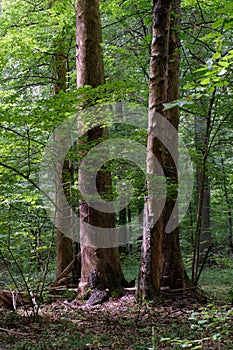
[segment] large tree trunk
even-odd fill
[[[118,248],[105,248],[89,246],[84,242],[88,242],[90,237],[89,226],[85,225],[85,222],[92,226],[92,231],[94,227],[111,228],[115,226],[115,215],[98,211],[91,207],[83,200],[80,202],[80,237],[81,259],[81,280],[79,286],[80,295],[84,296],[89,288],[96,288],[100,289],[107,288],[111,289],[116,287],[120,287],[125,282],[120,261]],[[77,87],[88,85],[96,87],[104,83],[104,71],[101,45],[102,37],[102,33],[98,0],[78,0],[76,4],[76,35],[77,41],[76,45],[77,49],[76,57],[77,69]],[[96,185],[98,192],[104,196],[104,194],[111,192],[111,173],[105,169],[99,171],[96,178]],[[96,127],[86,133],[86,144],[91,143],[94,139],[98,142],[107,137],[107,132],[106,128],[100,127]],[[82,171],[79,171],[79,187],[83,180],[83,176]],[[79,123],[79,128],[82,129],[82,119]]]
[[[137,293],[139,300],[146,299],[152,299],[160,294],[162,290],[184,289],[187,285],[188,279],[183,265],[179,241],[178,218],[178,212],[173,217],[173,226],[177,227],[170,232],[167,232],[167,225],[177,199],[177,185],[178,181],[177,170],[175,164],[178,151],[178,145],[177,132],[170,135],[168,130],[161,125],[157,113],[163,116],[178,130],[179,113],[177,107],[163,112],[163,103],[168,103],[173,101],[179,99],[179,37],[180,15],[180,0],[153,0],[153,33],[151,49],[150,74],[149,117],[148,125],[147,166],[147,171],[149,175],[159,174],[156,163],[151,155],[151,150],[159,162],[166,178],[168,193],[162,214],[159,216],[159,209],[161,204],[157,202],[155,196],[150,195],[150,176],[148,178],[148,188],[149,194],[145,205],[144,216],[144,226],[141,263],[139,274]],[[173,156],[155,136],[153,130],[158,127],[164,139],[172,138],[168,143],[173,149]],[[153,225],[157,216],[159,217],[155,225]]]

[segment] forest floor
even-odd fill
[[[17,313],[12,311],[0,310],[0,350],[14,349],[21,350],[49,350],[106,349],[180,349],[184,348],[193,349],[233,349],[233,308],[231,304],[209,303],[204,305],[190,297],[185,298],[180,296],[166,298],[163,303],[141,305],[136,302],[133,292],[127,292],[121,296],[112,296],[109,301],[101,305],[93,306],[87,305],[82,301],[75,299],[71,300],[63,297],[53,302],[42,305],[37,319],[33,321],[31,317],[26,316],[24,309],[19,309]]]

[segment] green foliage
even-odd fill
[[[220,259],[217,256],[215,264],[213,263],[213,267],[207,268],[204,271],[200,279],[200,285],[203,290],[214,300],[221,301],[229,304],[232,300],[232,294],[233,286],[232,281],[233,277],[232,264],[232,260],[224,258]],[[214,289],[213,286],[213,280],[214,282]]]
[[[137,279],[140,261],[140,257],[141,251],[140,247],[141,245],[141,239],[134,244],[135,245],[129,246],[127,250],[126,248],[126,253],[121,253],[121,258],[122,266],[126,280],[129,281],[135,280],[136,285],[137,283]]]
[[[156,336],[157,330],[157,326],[152,328],[152,348],[148,349],[156,349],[160,344],[164,349],[164,344],[167,348],[178,349],[182,348],[195,349],[200,349],[212,347],[215,341],[217,343],[219,342],[228,348],[232,345],[232,341],[230,337],[232,326],[233,313],[232,309],[226,306],[218,307],[210,303],[207,307],[203,307],[191,313],[187,320],[184,319],[182,327],[178,326],[174,323],[164,334],[165,336],[160,337]],[[166,337],[165,333],[170,334]]]

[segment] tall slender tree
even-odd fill
[[[60,37],[55,44],[56,49],[52,56],[53,62],[52,74],[53,82],[54,94],[56,95],[60,93],[61,91],[66,92],[66,84],[67,62],[66,54],[65,49],[65,42],[63,37]],[[60,275],[65,269],[73,260],[73,255],[72,240],[64,235],[64,234],[61,230],[57,229],[56,238],[56,275],[58,279]],[[63,168],[62,181],[67,196],[69,196],[70,180],[68,180],[69,176],[69,162],[66,158]],[[63,210],[58,210],[56,214],[58,221],[63,220],[64,216],[70,215],[70,209],[59,208]],[[58,186],[57,195],[57,202],[59,206],[60,200],[60,196],[61,194]],[[51,3],[51,7],[55,4],[58,0],[53,0]],[[57,143],[61,142],[58,138]]]
[[[178,129],[179,113],[177,107],[164,111],[163,103],[168,103],[179,99],[179,69],[180,65],[179,50],[180,6],[180,0],[153,0],[153,32],[151,45],[149,110],[147,157],[147,170],[149,174],[156,174],[156,164],[154,164],[154,158],[150,156],[153,153],[159,162],[165,175],[168,189],[168,194],[163,211],[155,225],[152,225],[158,213],[155,198],[149,195],[145,204],[144,217],[144,226],[141,263],[139,273],[137,294],[139,299],[152,299],[161,293],[162,289],[172,290],[177,289],[184,289],[187,285],[188,279],[183,265],[179,241],[178,214],[172,219],[176,221],[176,228],[170,232],[166,232],[166,228],[174,207],[177,197],[177,191],[178,179],[176,165],[175,167],[176,160],[153,133],[154,127],[159,127],[158,113],[168,120],[176,130]],[[171,140],[173,149],[178,152],[178,143],[177,136]],[[148,189],[153,185],[148,177]],[[168,133],[164,136],[168,138],[175,136]],[[167,132],[161,126],[161,133]]]
[[[73,258],[72,240],[64,235],[59,229],[57,229],[56,240],[56,273],[57,279],[59,276],[71,262]],[[53,75],[54,95],[59,94],[61,91],[66,92],[66,59],[63,45],[61,40],[58,46],[58,52],[53,55]],[[69,162],[66,158],[63,168],[62,180],[66,194],[66,196],[69,196],[70,181]],[[70,209],[64,209],[57,212],[57,220],[63,220],[64,215],[70,215]],[[57,202],[60,203],[60,192],[58,189],[57,194]],[[58,139],[57,142],[61,142]],[[63,212],[66,211],[66,214]]]
[[[200,253],[202,256],[204,252],[211,244],[211,239],[210,216],[210,190],[209,177],[207,173],[206,169],[203,169],[202,164],[202,159],[205,152],[205,145],[207,122],[207,118],[198,116],[195,116],[195,144],[198,158],[196,168],[196,181],[197,203],[200,201],[198,199],[202,190],[203,185],[203,198],[201,218],[201,225],[200,232],[201,230],[200,239]],[[204,181],[202,184],[202,172],[205,171]]]
[[[118,248],[100,248],[93,246],[88,246],[86,242],[91,241],[88,226],[106,228],[113,228],[115,224],[115,215],[110,213],[100,212],[89,206],[85,200],[81,200],[80,207],[80,237],[81,259],[81,280],[79,286],[80,295],[84,296],[89,288],[96,289],[113,288],[121,286],[125,282],[120,261]],[[98,0],[78,0],[76,4],[76,45],[77,51],[76,55],[77,73],[77,88],[87,85],[94,87],[94,88],[104,83],[104,70],[101,44],[102,38],[102,32]],[[98,192],[104,196],[107,192],[111,192],[111,174],[106,169],[97,173],[96,180],[96,185]],[[108,135],[106,128],[97,126],[90,130],[86,134],[85,145],[94,141],[99,142]],[[81,170],[79,173],[79,185],[85,180]],[[82,129],[83,124],[82,119],[79,123],[79,128]]]

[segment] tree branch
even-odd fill
[[[26,180],[30,183],[44,195],[45,195],[48,200],[55,206],[56,210],[59,210],[59,208],[54,201],[50,198],[48,194],[42,190],[41,189],[28,175],[26,175],[17,169],[11,166],[4,163],[0,162],[0,166],[3,166],[1,167],[6,168],[14,172]]]

